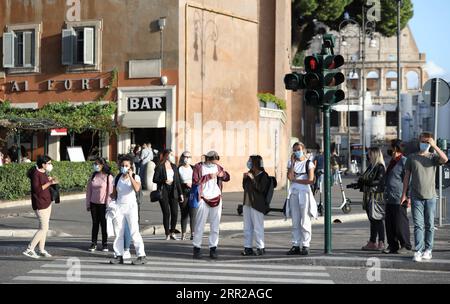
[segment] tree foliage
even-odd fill
[[[351,18],[356,20],[361,23],[362,17],[362,9],[367,0],[292,0],[292,44],[293,58],[298,51],[303,51],[309,48],[311,40],[317,33],[317,28],[318,22],[323,24],[334,30],[338,29],[339,25],[344,19],[344,13],[348,12]],[[376,31],[387,37],[395,36],[397,29],[397,0],[380,0],[381,6],[381,21],[376,23]],[[402,0],[401,19],[401,29],[405,27],[413,16],[413,6],[411,0]]]

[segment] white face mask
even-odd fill
[[[48,164],[46,168],[46,170],[49,174],[53,169],[53,165],[52,164]]]
[[[191,163],[191,158],[186,158],[185,157],[184,162],[186,165],[190,165]]]
[[[169,156],[169,160],[171,163],[175,163],[176,159],[175,161],[175,156],[171,155]]]

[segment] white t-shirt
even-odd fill
[[[136,194],[131,182],[131,179],[129,178],[125,181],[122,175],[117,184],[116,191],[117,189],[117,204],[137,204],[136,195]],[[135,174],[135,177],[134,177],[137,182],[141,182],[139,175]]]
[[[182,184],[183,183],[189,184],[188,183],[192,184],[193,170],[191,167],[192,166],[187,167],[181,166],[179,169],[180,176]]]
[[[173,183],[174,179],[174,173],[173,169],[169,169],[171,170],[166,170],[167,177],[167,181],[169,184]]]
[[[306,164],[309,160],[305,160],[303,161],[296,161],[295,164],[294,171],[296,180],[306,180],[309,178],[309,170],[315,168],[313,161],[310,161],[308,170],[306,170]],[[298,184],[296,183],[291,183],[291,184],[290,188],[291,192],[307,191],[311,190],[309,185]],[[292,168],[291,167],[291,162],[289,159],[288,165],[288,169]],[[308,174],[304,174],[304,173],[308,173]]]
[[[207,199],[211,199],[216,198],[221,195],[221,192],[217,182],[217,177],[215,178],[210,180],[204,184],[203,185],[203,193],[202,191],[203,196]],[[219,170],[217,165],[212,165],[214,166],[209,167],[205,165],[202,165],[202,176],[204,176],[210,174],[218,174]]]

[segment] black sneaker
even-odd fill
[[[210,247],[210,258],[213,259],[217,259],[218,257],[216,250],[216,247],[212,247],[211,249]]]
[[[109,252],[108,246],[105,244],[106,245],[102,245],[102,252]]]
[[[305,256],[309,254],[309,247],[303,247],[300,254]]]
[[[266,254],[264,253],[266,253],[264,248],[257,248],[256,251],[256,256],[261,256]]]
[[[96,251],[97,247],[97,245],[95,244],[91,244],[91,245],[88,250],[88,251],[92,252]]]
[[[195,247],[193,249],[193,258],[196,259],[202,259],[201,248]]]
[[[398,254],[402,254],[402,255],[411,253],[411,249],[405,248],[407,247],[404,247],[400,248],[397,252]]]
[[[244,248],[244,251],[241,252],[241,255],[244,256],[251,256],[255,255],[255,254],[252,248]]]
[[[301,252],[299,247],[297,246],[293,246],[287,253],[287,255],[300,255]]]
[[[122,256],[118,256],[115,258],[110,260],[110,264],[116,265],[119,264],[124,264],[123,258]]]
[[[146,256],[140,256],[142,257],[138,257],[136,260],[132,261],[132,265],[142,265],[146,264]]]

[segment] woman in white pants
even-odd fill
[[[216,250],[219,238],[219,230],[222,208],[222,182],[228,182],[231,176],[218,164],[219,156],[216,151],[211,151],[206,156],[206,162],[195,165],[193,172],[193,184],[198,186],[198,195],[199,205],[197,211],[194,230],[195,234],[193,240],[193,258],[198,259],[202,258],[201,252],[201,248],[205,224],[209,219],[210,227],[209,245],[210,251],[210,258],[214,259],[218,258]]]
[[[135,175],[132,170],[132,159],[126,156],[120,160],[120,171],[121,175],[113,189],[113,194],[116,198],[116,202],[118,209],[116,220],[118,233],[116,235],[113,246],[116,257],[109,262],[112,264],[123,264],[124,246],[125,221],[127,222],[136,252],[137,259],[132,262],[133,265],[145,264],[146,260],[146,256],[144,248],[144,243],[139,231],[138,212],[138,208],[136,194],[141,188],[141,181],[139,175]]]
[[[264,216],[268,211],[270,202],[266,202],[266,196],[270,183],[270,178],[264,169],[262,156],[257,155],[250,157],[247,163],[248,172],[244,174],[243,182],[244,194],[244,204],[243,208],[244,226],[244,250],[241,254],[244,256],[251,256],[255,255],[259,256],[265,254],[264,233]],[[256,254],[253,250],[253,238],[256,242]]]
[[[292,217],[292,248],[286,253],[289,255],[308,255],[310,245],[312,229],[311,218],[317,218],[317,206],[310,185],[314,184],[314,166],[313,162],[307,159],[305,146],[301,143],[296,143],[293,147],[293,153],[288,164],[288,178],[291,183],[289,191],[288,202],[286,209],[286,215]]]

